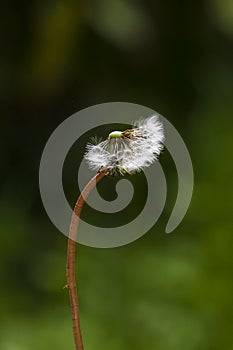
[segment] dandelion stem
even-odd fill
[[[76,256],[76,241],[78,229],[78,224],[83,205],[87,197],[96,184],[107,174],[107,170],[105,169],[97,173],[89,182],[85,187],[81,193],[75,205],[72,216],[70,225],[68,242],[66,267],[67,287],[69,291],[72,320],[73,333],[75,345],[76,350],[84,350],[83,344],[80,324],[79,307],[77,291],[75,274]]]

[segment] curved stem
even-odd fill
[[[67,255],[66,270],[67,284],[66,286],[69,290],[70,302],[72,317],[72,321],[73,333],[75,345],[76,350],[84,350],[83,344],[80,324],[79,307],[75,275],[76,249],[76,241],[78,229],[78,224],[83,205],[87,197],[96,184],[107,174],[107,170],[105,169],[95,175],[89,182],[85,187],[81,193],[75,205],[72,216],[70,225],[68,242]]]

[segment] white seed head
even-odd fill
[[[149,166],[157,159],[163,148],[164,136],[164,131],[163,126],[156,115],[151,116],[134,123],[134,128],[122,132],[120,131],[115,131],[111,132],[106,140],[96,144],[89,143],[87,146],[87,150],[84,157],[88,163],[91,169],[99,171],[102,168],[107,168],[110,174],[131,174],[140,171],[144,168]]]

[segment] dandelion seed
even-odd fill
[[[162,123],[159,120],[157,116],[153,115],[145,119],[135,122],[132,129],[128,129],[124,131],[113,131],[108,135],[107,139],[97,144],[89,143],[87,146],[87,150],[84,157],[88,163],[90,168],[98,171],[103,168],[107,168],[110,175],[122,174],[120,175],[128,174],[132,174],[140,171],[144,168],[149,166],[157,159],[163,149],[164,135],[164,131]]]

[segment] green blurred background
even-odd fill
[[[105,349],[210,350],[233,349],[233,270],[232,179],[233,47],[233,4],[231,0],[164,1],[120,0],[78,1],[66,0],[38,1],[15,1],[1,1],[1,25],[0,96],[2,108],[1,129],[1,170],[0,225],[1,234],[0,257],[1,282],[0,301],[0,348],[4,350],[74,349],[67,291],[62,289],[65,283],[65,264],[67,239],[52,225],[41,203],[38,185],[38,168],[44,145],[52,132],[65,118],[83,108],[100,103],[114,101],[125,101],[144,105],[154,109],[169,119],[180,132],[191,153],[195,176],[195,186],[192,202],[186,217],[173,234],[165,235],[164,230],[176,197],[177,179],[175,167],[166,150],[160,159],[168,180],[168,199],[162,216],[149,233],[130,245],[114,249],[95,249],[79,245],[77,262],[81,316],[85,349]],[[76,161],[83,156],[84,148],[78,144],[70,159],[65,178],[67,194],[72,204],[77,196],[75,182]],[[114,189],[114,179],[111,184],[103,181],[104,197],[109,187]],[[143,191],[140,175],[136,175],[137,191]],[[91,216],[89,209],[85,208],[84,215]]]

